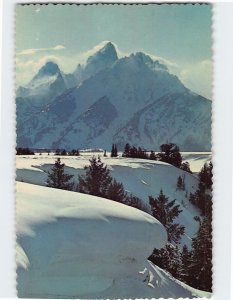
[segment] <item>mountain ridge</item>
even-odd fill
[[[35,81],[48,74],[50,78],[58,73],[56,80],[48,85],[48,97],[50,101],[44,102],[40,95],[28,97],[24,95],[16,99],[17,107],[17,145],[21,146],[49,148],[55,145],[60,148],[73,148],[94,147],[109,148],[112,143],[117,143],[121,149],[128,142],[136,146],[142,146],[153,149],[158,150],[160,145],[168,140],[177,143],[182,150],[210,150],[211,146],[210,138],[211,120],[211,101],[192,92],[184,86],[177,76],[171,74],[166,66],[157,60],[153,60],[150,56],[142,52],[137,52],[119,59],[115,46],[110,42],[87,59],[86,64],[77,66],[73,74],[64,74],[56,64],[50,63],[42,67],[34,78]],[[114,111],[114,118],[105,124],[97,115],[102,115],[101,108],[96,105],[89,124],[80,125],[80,116],[101,99],[108,99],[102,105],[102,110],[106,109],[110,115]],[[101,133],[85,139],[91,131],[93,121],[98,129],[102,126]],[[30,115],[33,110],[34,104],[41,101],[43,102],[36,114]],[[57,84],[60,88],[58,79],[60,75],[65,86],[61,91],[53,86]],[[107,118],[107,114],[103,114],[103,118]],[[69,87],[66,80],[71,83]],[[80,137],[74,133],[79,132]]]

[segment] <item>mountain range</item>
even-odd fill
[[[182,151],[209,151],[211,147],[211,101],[191,91],[185,87],[179,78],[171,73],[166,65],[142,52],[138,52],[125,57],[119,58],[115,47],[112,42],[108,42],[99,50],[87,59],[85,64],[78,64],[73,74],[65,74],[55,62],[47,62],[38,72],[26,86],[17,88],[16,106],[17,114],[17,146],[21,147],[61,149],[83,148],[101,148],[110,149],[112,143],[117,143],[118,149],[122,149],[126,143],[143,147],[149,150],[159,150],[160,145],[167,142],[176,143]]]

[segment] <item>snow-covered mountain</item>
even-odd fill
[[[51,102],[54,98],[62,94],[66,90],[70,88],[75,86],[77,80],[73,74],[66,74],[60,70],[57,64],[53,62],[47,62],[38,72],[26,86],[25,88],[20,86],[17,90],[17,97],[21,97],[26,98],[25,101],[31,102],[31,105],[42,107],[46,104]]]
[[[161,144],[167,142],[173,142],[179,145],[182,150],[190,150],[197,151],[210,150],[211,146],[210,138],[211,120],[211,101],[193,93],[184,86],[177,76],[172,75],[168,70],[167,66],[158,61],[154,61],[149,55],[139,52],[119,59],[116,50],[113,44],[109,42],[89,58],[85,65],[78,65],[73,74],[66,75],[62,72],[52,63],[47,63],[32,80],[27,87],[20,89],[21,97],[17,97],[17,145],[25,147],[46,148],[77,148],[92,147],[109,148],[114,141],[121,149],[127,142],[136,146],[143,146],[149,149],[158,150]],[[47,103],[42,107],[35,106],[36,102]],[[27,88],[30,92],[30,97],[26,95]]]

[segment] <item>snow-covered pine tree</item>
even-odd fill
[[[174,219],[178,217],[178,216],[182,210],[180,209],[180,205],[175,205],[175,199],[170,201],[169,202],[169,198],[164,195],[162,190],[161,189],[159,196],[156,198],[151,197],[153,196],[149,196],[149,203],[151,206],[152,215],[162,223],[167,230],[168,236],[168,241],[178,243],[178,242],[180,238],[184,233],[185,226],[174,223]]]
[[[158,266],[166,270],[171,273],[174,277],[179,278],[179,271],[181,264],[181,252],[177,246],[178,245],[173,245],[169,242],[166,246],[158,250],[159,249],[154,249],[154,250],[152,254],[149,258],[150,262],[151,261]]]
[[[189,270],[190,275],[190,279],[189,284],[194,287],[198,289],[207,291],[212,292],[212,233],[211,218],[204,217],[201,222],[199,230],[196,237],[193,239],[192,246],[192,258],[191,256],[192,261]]]
[[[48,187],[50,187],[67,190],[73,190],[74,184],[75,183],[69,181],[73,178],[73,175],[67,174],[64,171],[65,164],[62,164],[60,158],[57,158],[53,167],[51,170],[51,172],[48,172],[48,177],[46,182]]]
[[[188,250],[188,249],[187,245],[184,245],[181,254],[181,263],[178,267],[178,278],[184,282],[188,284],[190,281],[190,268],[192,261],[192,257],[191,259],[192,253],[192,252]]]

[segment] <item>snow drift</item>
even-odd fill
[[[129,298],[144,297],[183,297],[204,296],[208,294],[191,288],[177,281],[166,272],[150,263],[146,259],[153,249],[163,247],[167,240],[166,232],[163,226],[151,216],[139,210],[109,200],[96,197],[62,190],[58,190],[24,183],[17,183],[17,271],[18,293],[19,297],[60,298],[108,298],[125,297]]]
[[[171,200],[176,199],[177,204],[181,205],[182,212],[176,221],[185,226],[185,231],[186,235],[183,236],[181,242],[189,247],[191,246],[191,239],[197,232],[199,225],[193,218],[201,213],[189,202],[189,194],[195,192],[198,185],[198,181],[196,177],[169,164],[163,162],[140,159],[119,157],[117,158],[105,157],[101,157],[102,162],[106,163],[112,175],[118,182],[122,182],[126,191],[133,194],[143,200],[148,206],[148,196],[155,197],[159,195],[160,189],[163,189],[164,194]],[[45,185],[48,173],[57,157],[45,154],[44,156],[18,156],[16,161],[17,171],[17,180],[34,184]],[[93,156],[90,152],[88,155],[83,155],[79,157],[71,157],[65,156],[60,159],[65,163],[65,172],[74,175],[74,181],[78,183],[78,175],[85,173],[84,166],[89,165],[89,159]],[[177,191],[177,180],[179,176],[183,177],[185,181],[185,191]]]
[[[87,195],[31,185],[23,183],[17,183],[17,209],[18,263],[18,283],[19,297],[41,297],[74,296],[81,297],[89,293],[94,293],[107,289],[112,285],[113,281],[136,274],[155,247],[160,248],[165,245],[167,238],[166,231],[158,221],[146,213],[109,200]]]

